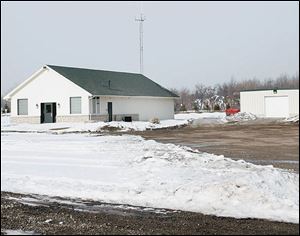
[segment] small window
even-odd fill
[[[81,114],[81,97],[70,97],[70,114]]]
[[[17,107],[18,115],[28,115],[28,99],[18,99],[17,102]]]

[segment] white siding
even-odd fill
[[[240,100],[241,112],[250,112],[258,116],[259,117],[266,117],[265,108],[266,110],[265,103],[265,97],[278,97],[287,96],[288,98],[288,112],[289,116],[293,116],[294,115],[299,114],[299,90],[295,89],[291,90],[277,90],[277,94],[273,94],[273,90],[251,91],[245,91],[240,93]],[[279,105],[277,109],[280,109]]]
[[[122,114],[139,114],[139,120],[148,121],[153,118],[159,118],[160,120],[167,119],[174,119],[174,98],[167,98],[145,97],[114,97],[100,96],[100,114],[105,115],[108,113],[107,108],[107,103],[112,102],[113,115]]]
[[[70,116],[83,115],[89,115],[89,98],[90,94],[75,84],[54,71],[50,69],[44,71],[35,78],[24,87],[14,94],[11,99],[11,110],[12,116],[17,116],[17,99],[28,99],[28,116],[40,116],[41,112],[40,111],[40,103],[53,102],[60,104],[59,108],[57,105],[57,116],[63,116],[70,115],[70,97],[81,97],[82,107],[81,114],[73,114]],[[35,105],[38,104],[38,107]]]

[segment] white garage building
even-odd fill
[[[11,101],[11,121],[18,123],[22,122],[31,123],[75,122],[81,121],[98,120],[104,121],[123,120],[127,121],[136,120],[148,121],[153,118],[166,119],[174,119],[174,99],[179,97],[141,74],[87,69],[47,65],[39,70],[3,98]]]
[[[254,114],[259,117],[274,118],[281,118],[293,116],[299,114],[299,89],[273,89],[269,90],[256,90],[240,91],[240,107],[241,112],[249,112]]]

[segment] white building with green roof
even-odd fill
[[[4,99],[11,101],[11,121],[18,123],[42,123],[65,122],[79,122],[95,120],[104,121],[135,121],[139,120],[144,121],[148,121],[154,118],[162,120],[174,118],[174,101],[178,96],[141,74],[109,71],[67,67],[49,65],[45,65],[35,73],[5,96]]]

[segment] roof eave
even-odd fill
[[[158,96],[142,95],[121,95],[105,94],[100,95],[98,94],[93,94],[90,96],[95,97],[144,97],[159,98],[173,99],[177,99],[181,97],[178,96]]]

